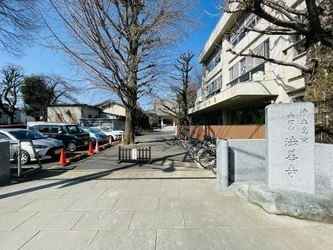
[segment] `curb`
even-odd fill
[[[76,162],[82,159],[95,155],[95,153],[92,155],[87,154],[89,153],[82,153],[82,154],[71,157],[66,160],[70,163],[72,162]],[[100,146],[99,148],[101,151],[106,149],[109,148],[110,148],[119,144],[121,143],[117,141],[118,142],[112,142],[111,146],[110,144],[105,144]]]

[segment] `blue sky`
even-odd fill
[[[26,48],[24,57],[18,58],[12,57],[4,53],[0,53],[0,68],[1,68],[9,63],[20,66],[23,68],[25,75],[32,75],[47,74],[45,75],[55,74],[62,77],[69,82],[77,80],[76,71],[69,67],[67,60],[61,55],[55,51],[38,46],[30,48]],[[188,50],[194,52],[195,56],[193,63],[198,63],[197,57],[218,21],[221,13],[216,7],[215,3],[219,1],[211,0],[200,0],[199,9],[200,20],[202,23],[201,29],[199,30],[182,45],[184,52]],[[79,102],[92,105],[103,101],[110,97],[94,93],[85,93],[79,95],[78,98]],[[143,102],[142,107],[146,110],[150,108],[148,102]]]

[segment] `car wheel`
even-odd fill
[[[71,152],[74,152],[75,151],[77,147],[76,148],[76,144],[71,142],[71,144],[70,142],[67,146],[67,150]]]
[[[30,161],[30,157],[29,153],[23,150],[21,152],[21,165],[25,165],[29,163]],[[18,158],[17,154],[15,157],[15,161],[17,162]]]

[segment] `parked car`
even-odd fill
[[[122,137],[122,133],[115,131],[113,131],[107,127],[90,127],[105,134],[110,137],[111,136],[113,141],[118,140],[120,140]]]
[[[45,136],[38,132],[26,129],[13,128],[11,129],[0,129],[0,141],[10,141],[10,161],[17,161],[18,156],[17,154],[18,144],[18,140],[21,140],[21,164],[24,165],[32,161],[37,161],[37,158],[29,141],[31,140],[39,159],[42,160],[49,159],[59,154],[60,156],[61,150],[64,146],[63,142],[60,140],[50,138],[46,138]]]
[[[122,130],[118,130],[112,127],[106,126],[102,126],[100,127],[103,131],[107,131],[116,133],[122,135],[124,134],[124,131]]]
[[[82,130],[78,125],[74,123],[58,122],[28,122],[28,128],[35,131],[39,131],[47,137],[54,138],[60,140],[62,140],[67,150],[74,152],[77,148],[88,147],[90,139],[89,133]]]
[[[80,127],[85,131],[88,132],[90,136],[90,140],[94,146],[97,140],[99,143],[100,144],[105,144],[109,142],[109,139],[107,135],[99,130],[100,129],[90,128],[84,128]]]
[[[134,129],[134,134],[137,136],[141,134],[141,129],[137,126],[135,126]]]

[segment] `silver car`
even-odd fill
[[[32,148],[31,141],[40,160],[49,159],[61,153],[61,149],[64,148],[63,142],[59,140],[45,137],[40,133],[35,131],[24,129],[0,129],[0,141],[10,141],[10,161],[17,161],[17,153],[18,141],[21,140],[21,164],[24,165],[32,161],[36,161],[37,159]]]
[[[115,132],[111,130],[106,127],[90,127],[90,128],[103,133],[107,135],[107,136],[112,138],[113,141],[118,140],[120,140],[122,136],[122,134],[118,132]]]
[[[104,133],[97,129],[91,128],[82,128],[81,126],[81,129],[89,133],[90,135],[90,140],[94,146],[97,140],[99,143],[100,144],[105,144],[109,142],[108,136]]]

